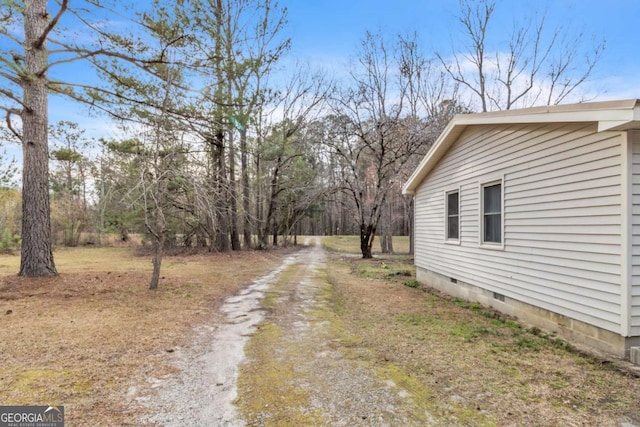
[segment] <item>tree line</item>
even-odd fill
[[[605,46],[547,26],[543,18],[515,24],[503,47],[490,45],[501,29],[492,25],[497,4],[488,0],[460,0],[461,45],[452,47],[452,54],[424,51],[417,33],[391,35],[380,32],[365,33],[344,75],[333,76],[290,58],[292,40],[286,37],[287,10],[273,0],[177,0],[173,2],[153,2],[144,11],[139,4],[98,0],[3,1],[0,13],[0,109],[5,113],[4,139],[22,143],[22,191],[11,188],[2,174],[0,247],[21,243],[21,276],[57,275],[52,248],[55,243],[76,247],[86,235],[96,244],[105,233],[116,233],[124,240],[132,233],[142,233],[154,252],[151,288],[157,288],[163,253],[173,247],[200,247],[214,252],[258,248],[294,241],[299,234],[360,234],[362,257],[370,258],[374,237],[379,236],[384,251],[393,251],[392,234],[411,234],[413,203],[400,195],[401,186],[454,114],[563,102],[588,80]],[[87,138],[80,124],[69,121],[49,123],[47,107],[50,96],[68,98],[112,119],[120,137]],[[82,67],[87,73],[64,73],[71,67]]]

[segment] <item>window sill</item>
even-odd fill
[[[484,249],[500,251],[504,251],[505,247],[503,243],[500,244],[496,243],[480,243],[478,248]]]
[[[449,245],[460,246],[461,243],[460,240],[446,239],[448,240],[444,240],[444,243]]]

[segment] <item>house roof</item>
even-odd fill
[[[598,131],[640,129],[640,99],[630,99],[626,100],[585,103],[538,107],[473,114],[464,114],[456,115],[449,123],[403,187],[403,194],[414,194],[418,186],[467,127],[482,125],[539,123],[580,123],[592,122],[598,124]]]

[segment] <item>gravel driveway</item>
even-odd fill
[[[139,400],[153,415],[141,420],[141,424],[175,426],[312,425],[369,425],[384,426],[430,424],[433,419],[430,414],[418,413],[407,392],[389,380],[383,380],[358,352],[365,351],[355,346],[349,347],[349,340],[337,331],[326,296],[330,287],[323,274],[326,268],[324,251],[316,240],[312,245],[285,259],[277,269],[256,281],[238,295],[227,298],[219,316],[212,324],[201,327],[191,346],[174,352],[174,363],[180,373],[171,377],[150,380],[154,392]]]

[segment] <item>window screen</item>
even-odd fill
[[[447,239],[459,239],[459,192],[455,192],[447,193]]]
[[[483,242],[502,243],[502,196],[501,183],[483,186]]]

